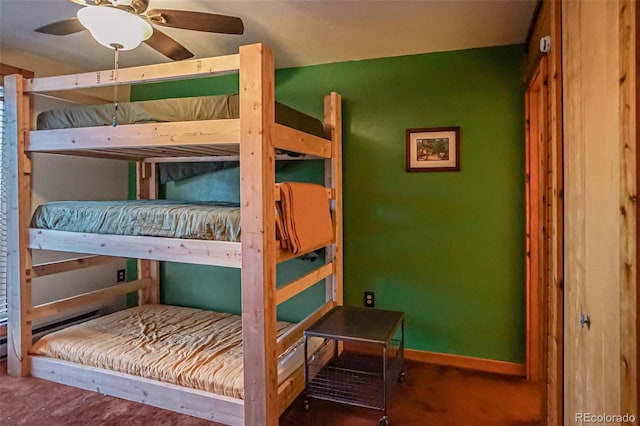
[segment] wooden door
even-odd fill
[[[637,249],[636,99],[635,2],[631,0],[609,0],[579,1],[566,0],[562,2],[565,207],[565,365],[564,424],[583,424],[586,413],[609,415],[631,414],[638,418],[636,321]]]

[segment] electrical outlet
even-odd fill
[[[364,294],[364,306],[367,307],[375,307],[375,297],[374,292],[370,291],[365,291]]]
[[[117,282],[124,282],[126,279],[126,270],[124,269],[120,269],[118,270],[117,271]]]

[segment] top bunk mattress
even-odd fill
[[[160,99],[156,100],[119,103],[116,115],[116,121],[118,125],[158,122],[192,121],[226,119],[239,119],[239,94],[195,97]],[[37,117],[37,130],[103,126],[111,126],[115,108],[112,104],[73,107],[42,112]],[[283,104],[275,102],[275,119],[277,123],[326,139],[324,127],[321,121]]]
[[[30,354],[44,356],[147,378],[236,398],[244,398],[242,331],[242,320],[240,315],[165,305],[143,305],[118,312],[48,334],[35,343],[30,350]],[[304,351],[299,342],[283,354],[278,363],[278,378],[279,384],[303,364]],[[294,325],[286,322],[277,322],[277,332],[280,336]],[[322,344],[322,339],[315,339],[312,344],[312,352]]]

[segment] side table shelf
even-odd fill
[[[369,308],[358,308],[336,307],[304,332],[305,348],[305,385],[306,397],[319,399],[359,406],[383,411],[383,415],[380,419],[380,425],[388,425],[387,411],[390,394],[396,382],[404,380],[403,366],[404,354],[404,314],[400,312],[376,310]],[[320,337],[325,339],[324,343],[311,357],[307,357],[307,341],[308,337]],[[305,403],[307,407],[309,403],[307,398]]]

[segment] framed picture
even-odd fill
[[[442,127],[440,128],[428,128],[406,129],[406,172],[412,172],[445,171],[460,171],[460,127]]]

